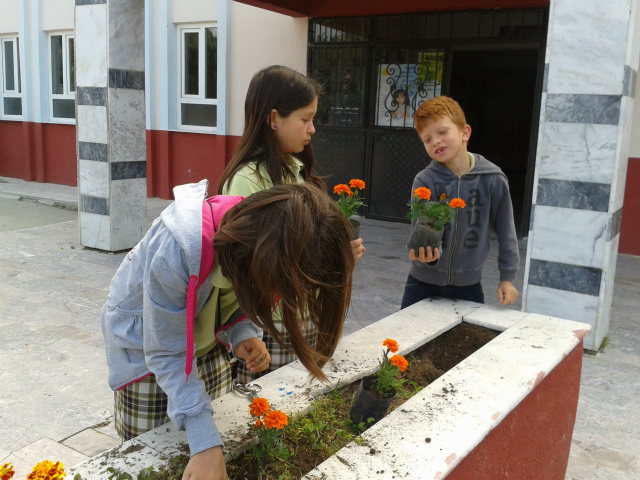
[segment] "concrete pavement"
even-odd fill
[[[75,188],[0,179],[0,224],[6,223],[5,231],[0,232],[0,366],[0,462],[12,462],[16,467],[16,478],[24,478],[34,464],[45,459],[60,460],[68,467],[120,443],[111,424],[113,395],[106,383],[107,373],[99,316],[111,279],[124,255],[83,248],[78,242],[78,223],[71,211],[71,217],[56,217],[62,210],[15,200],[20,197],[43,204],[65,201],[67,208],[73,208]],[[640,257],[620,255],[614,293],[609,346],[600,354],[584,357],[582,388],[567,479],[579,480],[640,479],[640,323],[637,312],[640,307]],[[352,304],[344,331],[351,332],[395,312],[399,306],[408,269],[405,246],[409,231],[407,225],[364,219],[361,231],[367,250],[357,269]],[[498,278],[496,262],[497,249],[493,247],[483,280],[487,302],[494,305]],[[168,202],[149,198],[148,220],[152,220]],[[516,286],[521,292],[523,269],[522,264]],[[28,219],[44,219],[30,228]],[[521,257],[523,263],[526,243],[521,242]]]

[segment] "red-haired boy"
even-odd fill
[[[446,225],[440,249],[422,248],[417,253],[412,249],[409,256],[412,261],[401,308],[405,308],[425,298],[434,297],[452,298],[484,303],[484,295],[481,283],[482,267],[489,253],[491,229],[496,232],[499,245],[498,265],[500,272],[500,282],[497,292],[499,302],[503,305],[512,304],[519,295],[513,284],[519,265],[519,253],[507,178],[501,169],[480,155],[469,153],[466,148],[472,131],[461,108],[455,100],[445,96],[438,96],[424,102],[417,110],[414,117],[414,124],[432,162],[415,177],[411,191],[421,187],[430,189],[434,198],[440,198],[443,193],[449,199],[460,197],[466,204],[465,209],[455,209],[452,220]]]

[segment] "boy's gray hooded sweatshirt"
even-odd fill
[[[117,390],[153,373],[158,384],[168,397],[168,415],[178,428],[187,432],[191,455],[223,443],[212,418],[213,410],[203,381],[199,378],[195,356],[186,353],[195,351],[195,347],[187,348],[187,295],[190,279],[201,274],[201,256],[203,252],[203,215],[210,212],[213,223],[212,228],[216,229],[225,211],[244,197],[214,196],[210,211],[206,199],[208,182],[204,180],[196,184],[183,185],[173,188],[175,201],[164,210],[141,241],[126,256],[112,281],[107,301],[102,311],[102,328],[105,339],[110,387]],[[225,331],[232,351],[239,342],[252,337],[262,338],[262,331],[249,320],[242,320]],[[211,293],[211,273],[207,278],[199,279],[195,314],[199,312]]]
[[[437,200],[444,193],[448,202],[454,198],[461,198],[466,204],[464,209],[456,209],[452,219],[445,227],[439,259],[427,264],[413,260],[410,270],[410,275],[425,283],[442,286],[446,285],[465,286],[481,282],[483,265],[489,254],[491,230],[496,232],[499,245],[498,265],[500,272],[500,281],[514,281],[519,265],[519,253],[507,178],[500,168],[480,155],[474,153],[475,167],[469,172],[459,177],[448,168],[434,160],[416,176],[411,191],[423,186],[431,190],[431,200]]]

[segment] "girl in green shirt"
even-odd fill
[[[319,83],[289,68],[275,65],[262,69],[253,77],[248,90],[245,103],[245,129],[242,137],[218,184],[217,194],[248,196],[256,192],[269,189],[276,185],[291,183],[310,183],[325,191],[326,187],[322,179],[313,173],[314,157],[310,141],[315,131],[313,122],[322,88]],[[271,357],[271,363],[268,369],[259,373],[253,373],[239,364],[237,380],[241,383],[246,383],[295,360],[297,348],[290,340],[281,322],[276,322],[277,338],[270,332],[264,332],[264,340]],[[306,340],[313,347],[316,342],[316,327],[307,321],[303,326]],[[354,257],[357,261],[365,251],[361,238],[351,242]],[[282,316],[278,308],[274,314],[274,319]]]

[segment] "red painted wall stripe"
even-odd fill
[[[640,255],[640,191],[637,187],[640,183],[640,158],[630,158],[628,163],[624,201],[621,224],[619,248],[619,253],[636,255]]]
[[[571,442],[576,415],[580,385],[583,346],[581,342],[533,389],[531,393],[494,428],[474,450],[470,452],[450,474],[446,476],[447,480],[527,479],[546,480],[564,480],[570,452]]]

